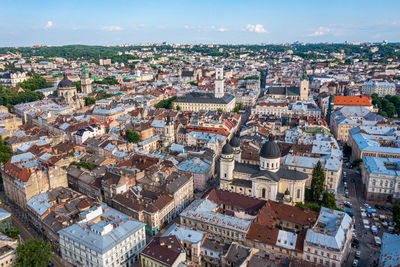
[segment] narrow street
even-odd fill
[[[361,252],[361,256],[359,259],[359,266],[365,267],[369,266],[373,266],[373,262],[379,257],[379,247],[375,246],[374,239],[374,235],[370,231],[366,231],[363,226],[360,208],[366,208],[362,205],[366,202],[361,189],[361,179],[360,175],[353,169],[343,168],[343,171],[347,173],[347,180],[349,191],[349,198],[344,198],[344,187],[342,181],[339,188],[340,197],[338,203],[341,204],[345,201],[352,203],[352,209],[354,213],[355,227],[356,239],[360,240],[360,247],[356,249],[355,248],[351,248],[348,259],[345,263],[345,267],[351,267],[354,259],[355,259],[355,253],[357,250]],[[339,205],[343,208],[347,208],[342,205]],[[353,184],[352,179],[355,179]]]
[[[11,213],[12,213],[12,217],[11,217],[15,227],[17,227],[20,231],[21,242],[23,242],[30,239],[39,238],[38,235],[35,230],[29,228],[29,226],[26,226],[16,213],[11,210],[7,205],[5,205],[4,193],[2,191],[1,197],[2,203],[0,206],[3,209]],[[55,253],[53,251],[53,255],[52,262],[55,267],[73,267],[69,263],[65,261],[59,256]]]

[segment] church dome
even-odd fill
[[[232,146],[228,143],[227,143],[223,146],[222,150],[222,154],[233,154],[233,150]]]
[[[233,147],[240,147],[240,142],[239,138],[235,135],[235,137],[234,135],[230,141],[230,145]]]
[[[260,157],[271,159],[281,158],[281,152],[279,146],[276,142],[274,142],[272,137],[271,135],[269,141],[265,142],[262,146],[260,153]]]
[[[72,81],[68,79],[66,74],[64,74],[64,78],[59,82],[58,87],[59,88],[66,88],[75,87],[75,85]]]

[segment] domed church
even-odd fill
[[[79,109],[83,107],[84,105],[83,95],[78,93],[75,84],[70,80],[69,80],[66,74],[64,74],[64,78],[60,81],[57,87],[58,96],[56,100],[58,104],[64,105],[68,105],[74,107],[75,109]]]
[[[259,152],[259,161],[257,165],[242,162],[241,155],[240,141],[238,137],[234,136],[229,143],[225,144],[222,149],[220,161],[220,188],[224,190],[262,199],[279,201],[293,205],[297,202],[304,202],[305,184],[308,176],[301,172],[294,170],[290,170],[285,166],[281,166],[281,152],[279,147],[271,135],[268,141],[263,144]]]

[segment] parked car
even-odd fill
[[[348,198],[349,198],[349,192],[347,192],[349,191],[345,192],[345,197]]]
[[[381,240],[382,239],[377,236],[374,236],[375,243],[378,247],[379,246],[382,244]]]
[[[347,207],[351,208],[352,206],[352,204],[350,202],[346,201],[344,201],[344,205]]]
[[[356,267],[357,265],[358,267],[359,262],[356,258],[355,260],[354,258],[352,266]]]
[[[355,231],[354,233],[353,231],[352,236],[353,238],[357,238]]]
[[[354,215],[354,214],[353,210],[349,209],[345,209],[345,211],[349,216],[353,217]]]
[[[361,252],[360,251],[356,251],[355,256],[356,258],[360,258]]]

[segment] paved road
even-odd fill
[[[343,196],[344,192],[343,182],[339,189],[339,195],[338,199],[340,199],[339,203],[343,203],[343,201],[348,201],[352,203],[352,209],[354,213],[355,225],[355,230],[357,238],[360,242],[360,247],[357,249],[351,249],[348,259],[345,263],[344,267],[351,267],[355,256],[355,251],[358,250],[361,252],[361,256],[359,260],[359,266],[365,267],[369,266],[373,266],[373,261],[378,259],[379,253],[379,248],[374,245],[374,237],[371,231],[366,231],[363,226],[360,210],[360,207],[366,208],[362,204],[366,202],[362,192],[361,187],[361,179],[359,174],[355,170],[351,169],[343,168],[343,169],[347,174],[347,179],[349,191],[349,198],[346,198]],[[350,182],[354,178],[354,183]],[[341,207],[346,208],[342,204]]]
[[[23,222],[16,214],[16,213],[7,206],[4,203],[4,198],[2,201],[1,209],[2,208],[12,213],[11,217],[15,226],[19,229],[21,233],[20,234],[21,242],[23,242],[27,240],[35,238],[39,238],[39,235],[35,231],[25,224]],[[64,260],[59,256],[57,254],[53,253],[52,263],[53,263],[55,267],[73,267],[69,263]]]

